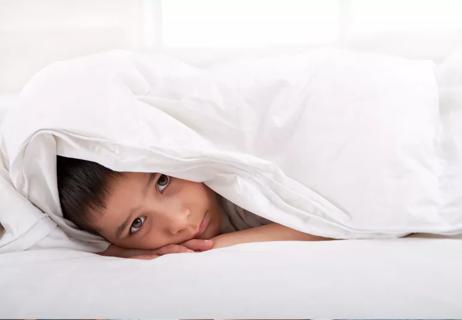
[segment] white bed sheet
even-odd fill
[[[460,300],[462,293],[462,239],[429,239],[412,237],[392,240],[338,240],[322,242],[294,242],[250,243],[199,253],[170,254],[150,261],[103,257],[89,253],[58,249],[36,250],[3,254],[0,260],[2,290],[0,294],[0,318],[64,318],[68,317],[87,318],[173,318],[177,319],[208,318],[257,318],[262,319],[287,318],[379,318],[383,319],[402,318],[460,318],[462,311]]]

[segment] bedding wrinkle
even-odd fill
[[[22,91],[17,108],[12,109],[3,120],[0,131],[3,165],[14,188],[11,192],[24,196],[14,198],[8,207],[24,206],[22,216],[2,215],[2,224],[13,223],[15,230],[6,228],[5,235],[32,246],[35,238],[28,238],[27,227],[36,222],[38,208],[71,239],[64,245],[97,249],[108,244],[102,238],[91,235],[63,219],[57,194],[55,160],[57,155],[97,162],[115,171],[142,172],[162,172],[178,178],[204,183],[244,212],[318,236],[343,239],[392,238],[409,232],[462,233],[461,218],[462,198],[453,189],[462,190],[462,169],[457,168],[461,158],[448,159],[462,150],[458,141],[443,145],[443,154],[437,154],[438,130],[438,103],[454,103],[453,97],[445,97],[439,101],[434,66],[426,61],[341,49],[324,48],[301,54],[223,63],[202,69],[165,54],[150,54],[118,50],[75,58],[47,66],[31,79]],[[439,155],[449,162],[437,164]],[[451,132],[462,132],[455,125]]]

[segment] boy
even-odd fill
[[[80,228],[101,236],[111,243],[108,249],[100,254],[122,257],[141,258],[151,258],[170,253],[202,251],[247,242],[279,240],[325,240],[329,239],[300,232],[275,223],[241,209],[220,196],[204,184],[172,177],[157,173],[116,172],[93,162],[57,156],[58,189],[61,207],[64,217],[73,222]],[[230,219],[233,214],[242,220]]]

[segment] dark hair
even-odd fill
[[[105,208],[105,200],[110,190],[108,186],[110,181],[120,175],[120,173],[109,169],[97,163],[79,159],[57,156],[57,179],[59,198],[63,215],[67,219],[73,222],[80,228],[95,234],[99,233],[91,226],[90,211]]]

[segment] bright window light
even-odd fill
[[[162,37],[164,46],[200,46],[223,47],[236,47],[243,46],[250,47],[266,45],[329,44],[337,40],[338,24],[338,0],[332,0],[201,0],[163,0],[162,5]]]
[[[369,32],[401,29],[399,30],[432,29],[462,27],[462,1],[458,0],[392,0],[382,1],[360,0],[351,0],[352,30],[357,31],[365,30]]]

